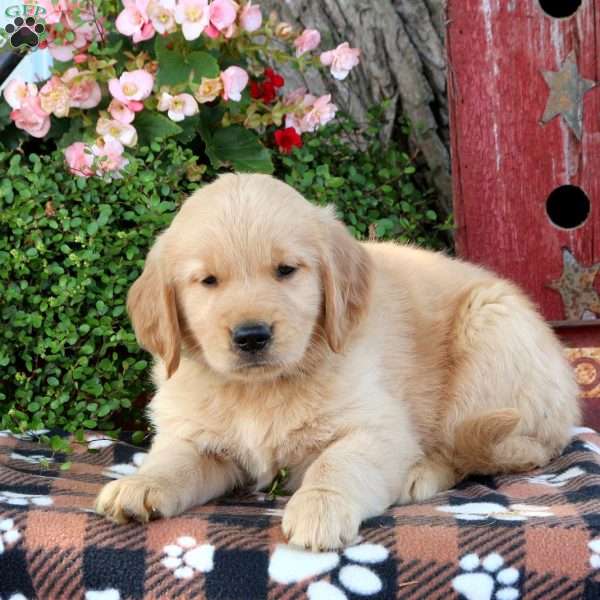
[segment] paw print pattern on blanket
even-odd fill
[[[456,519],[467,521],[474,521],[485,520],[489,518],[504,521],[525,521],[531,518],[546,518],[554,516],[549,507],[523,504],[513,504],[506,506],[498,503],[490,502],[468,502],[460,505],[448,505],[437,507],[437,511],[453,514]]]
[[[573,479],[587,473],[581,467],[573,467],[561,473],[553,474],[544,474],[533,477],[527,478],[527,481],[534,484],[548,485],[554,487],[561,487],[569,483]]]
[[[8,491],[0,490],[0,504],[7,504],[15,506],[28,506],[32,505],[37,506],[49,506],[53,504],[53,499],[46,495],[27,494]]]
[[[104,476],[114,479],[118,479],[125,476],[135,474],[143,462],[147,454],[144,452],[138,452],[134,454],[130,463],[115,464],[111,466],[103,472]]]
[[[520,594],[517,587],[520,577],[519,571],[513,567],[505,567],[503,558],[497,553],[488,554],[482,562],[476,552],[464,556],[459,562],[462,573],[452,579],[452,587],[460,595],[467,600],[518,600]]]
[[[593,569],[600,569],[600,538],[595,538],[597,539],[592,540],[588,543],[588,547],[591,551],[590,560],[590,564]]]
[[[346,591],[361,596],[368,596],[376,594],[382,590],[383,584],[379,576],[366,565],[373,565],[385,561],[389,555],[388,549],[379,544],[362,543],[345,549],[342,554],[350,563],[341,567],[337,575],[338,585],[322,580],[313,582],[308,586],[307,593],[309,600],[347,600]],[[290,584],[329,573],[339,566],[342,556],[336,552],[327,552],[315,553],[285,545],[279,545],[271,556],[269,567],[269,576],[276,582],[282,584]]]
[[[21,538],[21,534],[15,526],[13,519],[7,518],[0,521],[0,555],[17,542]]]
[[[214,565],[213,560],[215,547],[210,544],[198,544],[195,538],[188,536],[180,536],[175,543],[164,547],[163,551],[165,555],[161,562],[165,567],[172,571],[174,576],[179,579],[189,579],[199,572],[204,573],[212,571]]]

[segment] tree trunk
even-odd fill
[[[384,141],[392,137],[398,117],[404,116],[413,127],[409,142],[426,166],[429,182],[437,192],[437,205],[443,215],[451,213],[451,194],[447,98],[446,93],[446,59],[444,41],[446,25],[445,0],[275,0],[262,0],[261,5],[268,10],[275,10],[280,17],[298,28],[316,28],[323,34],[321,49],[331,49],[344,40],[361,49],[361,63],[345,81],[337,82],[314,71],[303,74],[290,70],[284,73],[292,85],[305,85],[316,93],[334,92],[337,105],[359,122],[365,122],[367,110],[386,99],[391,101],[387,111],[386,127],[380,132]]]

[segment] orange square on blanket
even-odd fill
[[[418,524],[406,526],[395,526],[397,557],[404,562],[415,560],[426,562],[431,561],[439,563],[456,562],[456,558],[459,554],[457,534],[458,530],[456,527],[436,527]]]
[[[551,572],[556,575],[563,575],[574,580],[586,577],[589,572],[590,553],[588,547],[589,536],[585,530],[576,528],[572,529],[541,527],[527,529],[525,533],[526,545],[526,570],[540,573]]]
[[[66,513],[55,511],[30,510],[27,514],[25,537],[27,550],[44,549],[51,550],[72,548],[83,550],[87,519],[87,514]]]

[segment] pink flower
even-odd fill
[[[118,31],[124,35],[132,37],[134,44],[151,38],[155,35],[155,30],[148,12],[148,5],[151,0],[123,0],[124,9],[118,16],[116,20],[116,27]]]
[[[111,79],[108,84],[110,92],[114,98],[126,105],[129,109],[137,112],[143,108],[141,101],[147,98],[151,93],[154,81],[154,77],[149,73],[142,69],[132,71],[123,73],[119,79]]]
[[[252,5],[251,0],[246,3],[241,10],[239,17],[240,26],[246,31],[251,32],[258,30],[261,26],[262,22],[262,13],[259,5]]]
[[[304,99],[307,94],[307,89],[304,87],[300,87],[288,93],[283,97],[283,105],[293,105],[299,102]]]
[[[72,107],[87,109],[95,107],[100,103],[102,94],[99,84],[95,81],[94,77],[90,71],[78,71],[76,67],[71,67],[63,74],[61,79],[69,87],[70,103]]]
[[[71,173],[79,176],[88,177],[94,174],[92,167],[93,161],[93,156],[90,149],[82,142],[76,142],[64,149],[64,154],[67,165]]]
[[[148,11],[151,21],[156,31],[162,35],[173,32],[176,28],[175,19],[175,14],[176,4],[175,0],[153,0],[150,5]]]
[[[300,56],[305,53],[314,50],[319,44],[321,40],[320,34],[317,30],[311,29],[305,29],[301,35],[293,41],[296,48],[296,56]]]
[[[39,91],[39,96],[41,108],[47,113],[53,113],[58,118],[68,116],[71,103],[70,93],[69,89],[57,75],[53,75]]]
[[[168,117],[174,121],[181,121],[187,116],[191,116],[197,113],[199,109],[196,101],[192,95],[185,93],[179,94],[174,96],[166,92],[163,92],[160,97],[157,107],[159,111],[168,111]]]
[[[73,4],[72,0],[36,0],[35,3],[27,1],[26,4],[36,6],[36,5],[44,9],[45,13],[42,15],[45,23],[48,25],[53,25],[59,22],[63,16],[65,16],[71,12],[73,8],[72,4]]]
[[[113,98],[111,102],[108,107],[108,111],[113,118],[114,119],[122,123],[129,124],[134,120],[135,116],[135,112],[132,110],[125,104]]]
[[[223,99],[227,101],[228,100],[241,101],[241,93],[248,83],[249,78],[247,73],[242,68],[235,66],[231,66],[224,70],[220,75],[223,85]]]
[[[209,7],[210,24],[216,29],[221,32],[223,32],[235,23],[238,8],[239,8],[238,4],[232,0],[213,0]]]
[[[18,78],[10,80],[4,89],[3,94],[6,101],[13,109],[20,109],[22,104],[26,98],[37,96],[38,92],[37,87],[31,83],[26,83],[22,80]]]
[[[325,125],[333,119],[337,111],[337,106],[330,102],[331,98],[331,94],[327,94],[320,97],[313,102],[309,110],[302,118],[300,124],[302,131],[309,132],[313,132],[317,127]]]
[[[16,127],[25,131],[30,135],[37,138],[42,138],[47,134],[50,128],[50,117],[48,113],[42,109],[39,96],[28,96],[21,101],[20,108],[14,110],[10,113],[10,117],[14,122]]]
[[[50,53],[57,60],[65,62],[74,59],[76,55],[80,55],[88,46],[88,45],[99,37],[99,30],[104,31],[101,22],[95,22],[91,14],[81,12],[77,20],[68,16],[61,22],[62,30],[60,31],[54,28],[49,31],[47,40]],[[75,40],[67,40],[66,34],[70,32],[75,36]]]
[[[137,131],[132,125],[119,122],[120,121],[103,118],[102,117],[97,121],[96,132],[100,134],[106,141],[109,137],[115,139],[125,146],[132,147],[136,145],[137,141]]]
[[[124,147],[117,139],[110,137],[98,139],[91,149],[95,158],[96,174],[100,176],[108,175],[114,178],[118,178],[122,176],[120,172],[129,162],[123,155]]]
[[[351,69],[359,64],[360,50],[349,46],[348,42],[344,42],[338,46],[333,50],[322,53],[320,57],[322,65],[330,66],[330,70],[334,78],[341,80],[345,79]]]
[[[209,9],[207,0],[180,0],[177,5],[175,12],[175,18],[176,22],[182,25],[182,31],[185,39],[189,41],[197,39],[201,35],[203,30],[209,25]]]

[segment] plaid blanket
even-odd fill
[[[36,443],[35,434],[17,436],[0,431],[0,598],[113,600],[129,598],[200,598],[210,600],[296,599],[323,600],[403,598],[416,599],[516,600],[522,598],[546,600],[600,599],[600,435],[581,427],[562,457],[545,469],[516,476],[474,478],[428,502],[394,508],[364,524],[358,542],[341,552],[309,553],[286,545],[279,527],[286,498],[270,499],[264,495],[230,497],[169,520],[117,526],[92,513],[93,500],[102,483],[136,471],[145,454],[133,445],[90,437],[89,444],[96,452],[82,450],[69,458],[73,466],[68,470],[59,469],[66,456],[54,455]]]

